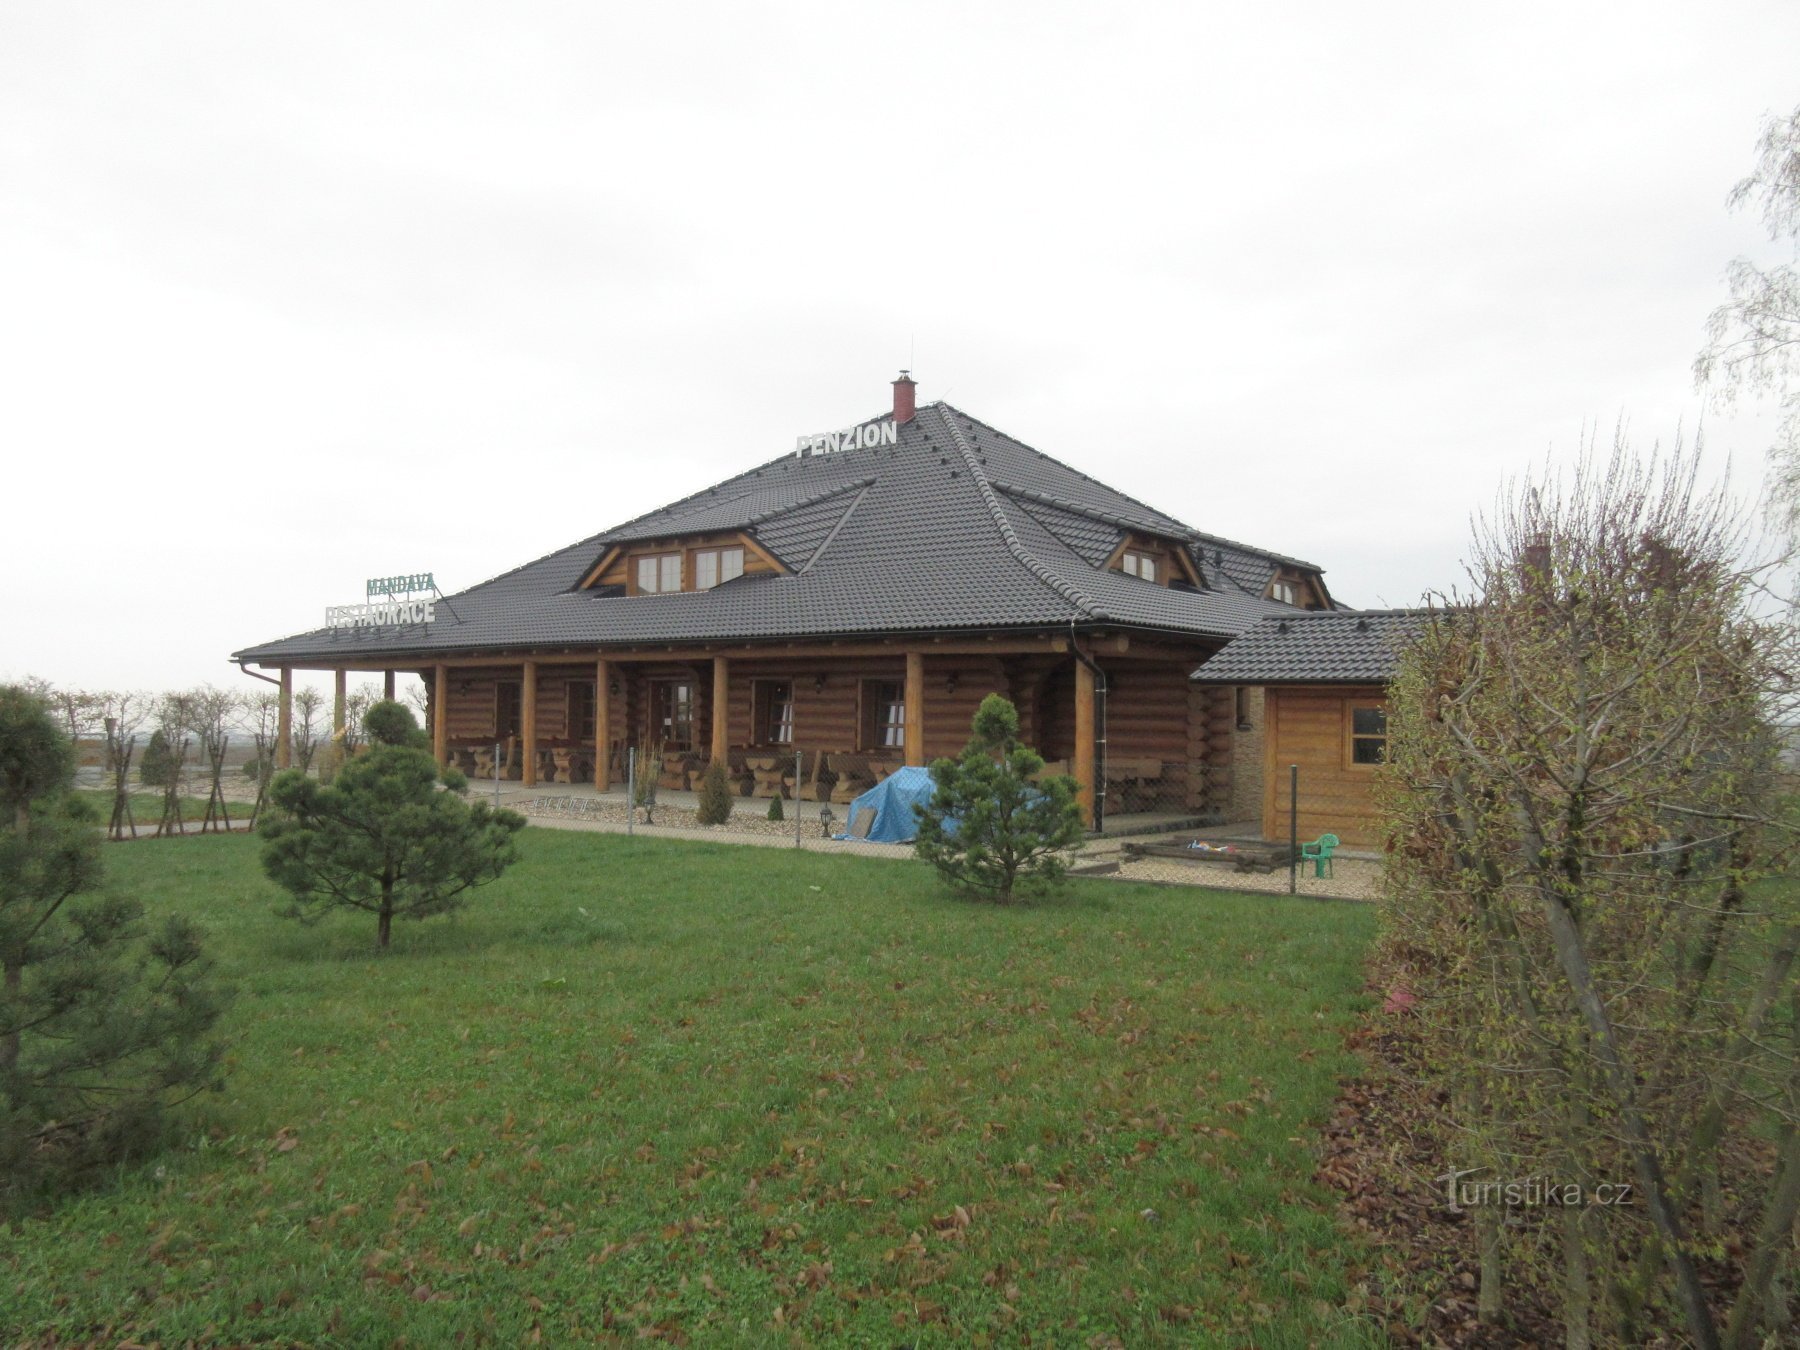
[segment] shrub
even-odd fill
[[[783,803],[783,799],[779,794],[772,798],[767,814],[767,819],[772,822],[782,822],[785,818]]]
[[[987,696],[973,718],[972,737],[959,759],[940,759],[931,766],[935,789],[929,804],[919,808],[918,854],[934,864],[952,886],[970,896],[1004,904],[1021,894],[1043,894],[1061,880],[1067,868],[1060,854],[1082,841],[1085,832],[1074,779],[1062,775],[1038,779],[1045,765],[1041,756],[1018,741],[1018,715],[1012,703],[997,694]]]
[[[728,822],[732,811],[732,787],[723,759],[714,759],[703,775],[698,796],[697,815],[699,823],[705,825],[722,825]]]
[[[164,788],[169,786],[175,770],[174,758],[165,731],[159,727],[152,732],[144,750],[139,769],[140,782],[146,786]]]

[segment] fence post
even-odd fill
[[[1290,862],[1289,895],[1296,894],[1299,859],[1298,826],[1297,819],[1298,782],[1299,771],[1297,763],[1290,766]]]
[[[498,809],[500,799],[501,751],[501,745],[497,742],[494,747],[494,766],[493,791],[494,805]]]
[[[804,786],[803,778],[804,752],[796,749],[795,756],[795,795],[794,799],[795,835],[795,848],[802,848],[801,835],[802,817],[801,808],[802,794]]]
[[[627,799],[627,836],[634,834],[636,787],[635,777],[636,757],[635,745],[628,749]]]

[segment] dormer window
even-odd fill
[[[1127,549],[1121,556],[1121,570],[1127,575],[1138,577],[1147,581],[1155,582],[1158,578],[1157,559],[1149,554]]]
[[[1291,580],[1277,579],[1270,583],[1269,598],[1275,601],[1291,605],[1298,605],[1298,595],[1296,586]]]
[[[682,557],[679,552],[640,556],[636,561],[637,592],[645,594],[680,591],[682,587]]]
[[[695,576],[694,589],[705,590],[744,575],[744,549],[740,547],[698,549],[694,554]]]

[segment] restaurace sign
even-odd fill
[[[897,444],[898,424],[890,419],[821,434],[800,436],[797,440],[796,455],[801,457],[847,450]]]
[[[432,623],[435,619],[435,604],[439,593],[431,572],[370,579],[366,581],[365,593],[371,603],[326,607],[326,624],[328,628],[382,627]]]

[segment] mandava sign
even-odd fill
[[[382,627],[432,623],[435,619],[435,603],[439,595],[432,572],[368,579],[364,590],[371,603],[326,607],[326,624],[328,628]]]

